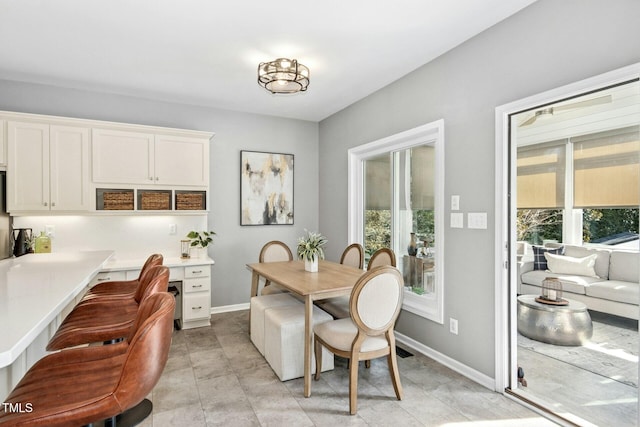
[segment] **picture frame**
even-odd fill
[[[294,154],[253,151],[241,150],[240,155],[241,160],[240,165],[241,193],[240,198],[240,226],[269,225],[294,225]]]

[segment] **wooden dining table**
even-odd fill
[[[350,294],[353,287],[364,271],[350,266],[324,260],[320,260],[318,272],[306,272],[303,261],[270,262],[247,264],[248,268],[252,270],[251,296],[257,296],[259,279],[262,277],[285,288],[291,292],[303,298],[305,303],[304,380],[304,396],[309,397],[311,393],[311,381],[312,341],[313,335],[312,326],[313,302],[318,300],[346,295]]]

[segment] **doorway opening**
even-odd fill
[[[638,425],[638,337],[640,256],[638,252],[638,200],[640,176],[640,89],[637,65],[500,107],[496,111],[498,169],[496,177],[496,252],[503,263],[496,272],[496,304],[504,310],[497,320],[496,388],[562,420],[579,425],[608,425],[614,418],[616,425]],[[618,256],[629,258],[629,295],[617,296],[612,281],[617,281]],[[591,271],[568,270],[566,262],[589,262]],[[546,301],[545,283],[554,278],[553,301]],[[576,326],[578,317],[586,315],[589,321],[587,326]],[[611,287],[612,293],[598,293],[599,287]]]

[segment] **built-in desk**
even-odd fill
[[[215,263],[210,257],[206,256],[185,259],[174,257],[164,257],[163,264],[170,269],[170,282],[181,282],[181,288],[182,294],[179,299],[181,306],[175,308],[180,314],[180,324],[183,329],[202,327],[210,325],[211,307],[211,266]],[[137,278],[146,259],[142,258],[127,258],[121,259],[113,256],[103,267],[100,272],[89,285],[92,286],[103,281],[126,280],[133,280]]]
[[[77,298],[110,257],[114,255],[112,251],[88,251],[82,252],[40,254],[30,254],[20,257],[0,261],[0,399],[4,399],[28,369],[46,353],[45,348],[50,336],[54,333],[61,321],[61,314],[66,307],[75,304]]]

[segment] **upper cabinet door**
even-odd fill
[[[90,209],[89,172],[89,128],[62,126],[50,126],[50,200],[51,210],[82,211]]]
[[[49,125],[45,124],[8,121],[8,161],[9,165],[7,173],[7,208],[9,212],[23,210],[36,211],[49,210]]]
[[[93,129],[92,138],[92,174],[93,182],[102,183],[145,184],[152,184],[156,181],[153,167],[154,134],[102,129]]]
[[[155,140],[155,183],[163,185],[198,186],[207,186],[209,181],[209,141],[195,138],[167,136],[163,135],[156,135]]]

